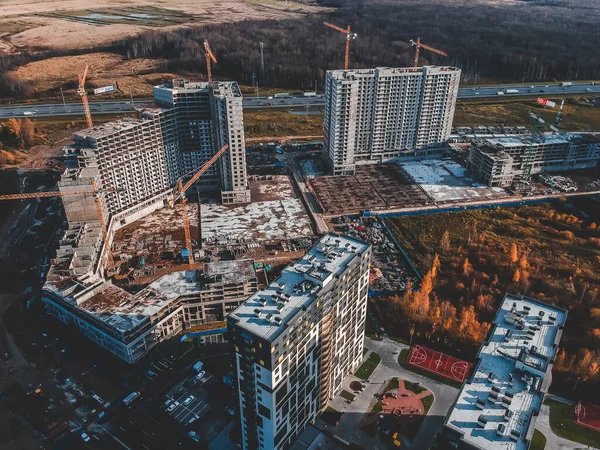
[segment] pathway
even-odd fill
[[[536,423],[536,427],[547,439],[546,449],[559,450],[576,450],[591,449],[598,450],[591,447],[565,439],[556,435],[552,430],[549,423],[549,415],[550,409],[548,405],[542,405],[540,413]]]

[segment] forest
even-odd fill
[[[557,382],[553,383],[554,389],[569,388],[580,377],[579,393],[594,393],[600,400],[600,355],[597,351],[600,340],[600,226],[595,222],[598,218],[575,213],[581,205],[550,203],[516,208],[462,212],[389,219],[388,226],[424,276],[420,288],[414,287],[401,294],[375,300],[374,304],[390,332],[407,338],[409,328],[415,327],[415,337],[439,348],[472,359],[488,331],[498,305],[505,293],[529,296],[567,309],[569,313],[554,371]],[[594,200],[579,200],[586,203],[585,211],[598,210]]]
[[[339,8],[332,12],[308,16],[302,19],[275,21],[247,21],[234,24],[209,25],[163,32],[152,31],[115,43],[111,50],[131,58],[165,58],[166,70],[173,72],[205,73],[203,40],[207,39],[219,62],[212,68],[215,76],[251,84],[254,75],[261,85],[313,89],[316,81],[320,87],[326,70],[342,68],[345,35],[322,25],[325,20],[344,27],[349,23],[358,36],[351,44],[350,67],[405,66],[412,64],[413,51],[408,41],[420,36],[424,42],[447,52],[450,56],[444,57],[422,50],[421,63],[454,65],[462,68],[464,81],[486,80],[530,82],[557,79],[600,79],[600,53],[597,44],[600,40],[600,5],[592,0],[559,0],[518,2],[510,1],[501,2],[445,0],[405,1],[367,0],[349,0],[339,3]],[[265,73],[261,75],[259,41],[264,43]]]

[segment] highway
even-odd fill
[[[600,94],[600,84],[579,83],[563,87],[557,84],[485,86],[477,88],[459,88],[458,99],[501,98],[527,96],[550,97],[558,95],[591,94]],[[83,108],[80,102],[64,104],[60,103],[48,104],[12,105],[0,107],[0,119],[15,117],[44,117],[77,116],[83,115]],[[317,96],[295,96],[275,98],[269,97],[254,97],[248,96],[244,98],[244,109],[262,109],[277,108],[281,109],[304,108],[312,109],[322,107],[324,103],[323,95]],[[153,106],[152,99],[143,99],[132,102],[126,101],[89,102],[92,115],[107,114],[122,114],[132,110],[136,107],[144,107]],[[519,91],[514,93],[504,93],[512,90]]]

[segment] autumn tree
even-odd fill
[[[432,279],[435,279],[439,270],[441,265],[439,255],[438,253],[435,253],[432,266],[431,271],[430,271]]]
[[[516,263],[519,259],[518,255],[518,251],[516,243],[513,242],[511,245],[510,252],[510,259],[512,263]]]
[[[7,120],[6,126],[7,132],[17,137],[21,136],[21,126],[20,122],[16,119],[15,118],[11,118]]]
[[[469,262],[468,258],[465,258],[463,265],[463,272],[465,276],[469,276],[472,272],[473,271],[473,267],[471,263]]]
[[[521,271],[517,268],[514,273],[513,276],[512,281],[516,283],[520,281],[521,277]]]
[[[34,127],[32,123],[29,119],[25,119],[21,125],[21,136],[24,142],[27,147],[31,147],[35,142],[35,131]]]
[[[525,254],[523,254],[519,260],[519,265],[520,269],[525,270],[529,265],[527,258]]]
[[[444,252],[448,252],[450,249],[450,236],[448,230],[445,230],[443,234],[440,243],[440,247]]]
[[[432,273],[430,270],[423,278],[421,284],[421,293],[424,295],[428,296],[431,292],[433,289],[433,278]]]

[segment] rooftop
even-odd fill
[[[456,403],[446,419],[446,426],[462,434],[462,440],[477,448],[488,450],[503,449],[526,450],[535,424],[534,414],[539,412],[550,378],[546,379],[556,354],[567,315],[566,311],[533,299],[506,294],[494,320],[493,328],[480,350],[476,366],[469,380],[463,385]]]
[[[268,340],[273,340],[287,327],[289,320],[293,318],[300,309],[309,305],[317,298],[317,294],[332,284],[335,280],[346,268],[349,262],[365,252],[369,248],[368,244],[344,236],[325,235],[296,263],[287,267],[278,278],[266,288],[254,294],[232,313],[230,317],[238,321],[237,325],[247,330],[253,334]]]
[[[346,69],[329,71],[334,78],[343,81],[350,81],[361,77],[370,76],[376,73],[379,73],[383,75],[410,75],[412,74],[419,75],[423,73],[425,68],[429,72],[442,72],[459,71],[459,68],[448,66],[424,66],[420,67],[406,67],[400,68],[382,67],[363,69]]]
[[[512,135],[488,137],[477,139],[480,143],[498,148],[531,145],[536,145],[559,144],[567,144],[570,142],[581,144],[596,144],[600,143],[600,137],[590,134],[564,133],[558,134],[542,134],[533,140],[531,135]]]
[[[93,126],[92,128],[84,129],[73,134],[77,145],[77,139],[84,139],[91,138],[96,140],[133,129],[144,123],[147,119],[151,119],[155,115],[160,113],[166,110],[159,108],[139,108],[138,111],[140,112],[141,118],[134,118],[126,117],[117,121],[109,122]]]

